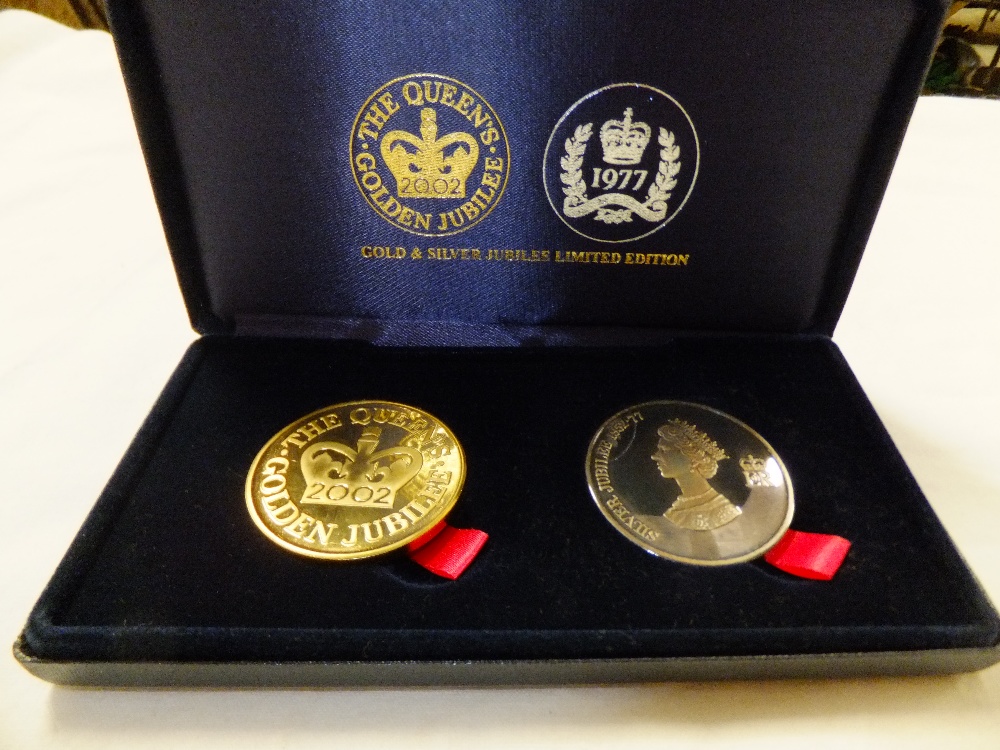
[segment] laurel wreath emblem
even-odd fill
[[[560,159],[560,165],[563,170],[560,175],[561,182],[567,186],[562,190],[566,196],[563,207],[579,205],[587,202],[586,186],[582,174],[583,157],[586,151],[587,143],[592,134],[592,122],[577,127],[573,136],[565,140],[565,149],[566,155]]]
[[[631,196],[619,193],[605,194],[593,199],[588,197],[582,170],[587,144],[593,133],[593,123],[586,123],[577,127],[572,136],[565,141],[565,155],[559,160],[562,170],[560,174],[564,195],[563,210],[566,215],[575,218],[595,213],[595,220],[610,224],[632,222],[633,213],[650,222],[659,222],[665,219],[671,194],[677,183],[677,176],[681,168],[680,149],[672,132],[660,126],[658,133],[658,143],[660,147],[660,159],[656,176],[647,191],[646,199],[642,204]]]

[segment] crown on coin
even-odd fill
[[[600,135],[605,162],[618,165],[634,165],[639,163],[651,137],[651,130],[648,124],[640,122],[633,123],[632,118],[633,112],[632,108],[625,108],[623,120],[608,120],[601,126]]]
[[[767,460],[762,458],[757,458],[752,455],[748,455],[739,460],[739,465],[744,472],[755,473],[766,473],[767,469]]]
[[[396,180],[398,198],[464,198],[466,194],[466,183],[478,160],[479,147],[473,135],[459,131],[438,138],[437,112],[432,108],[428,107],[421,110],[420,137],[402,130],[390,131],[381,141],[380,149],[383,159]]]
[[[376,452],[380,441],[381,429],[372,425],[363,429],[355,450],[339,442],[321,442],[313,444],[301,456],[301,469],[307,484],[301,503],[354,507],[391,508],[395,506],[395,493],[410,481],[422,469],[423,455],[416,449],[399,445]]]
[[[659,428],[658,433],[660,438],[673,445],[686,454],[690,452],[702,454],[716,461],[720,461],[729,457],[724,450],[705,433],[699,430],[693,425],[681,419],[673,419]]]

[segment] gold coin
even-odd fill
[[[725,413],[699,404],[676,401],[658,401],[635,405],[613,415],[601,426],[590,444],[586,464],[587,480],[592,497],[611,525],[631,542],[656,555],[693,565],[718,566],[749,561],[766,553],[787,532],[794,510],[793,490],[788,471],[777,453],[753,428]]]
[[[281,430],[260,450],[251,467],[246,480],[246,503],[254,523],[271,541],[294,553],[321,559],[342,560],[368,557],[392,551],[423,535],[445,517],[458,499],[465,477],[465,456],[454,434],[436,418],[415,407],[391,402],[365,400],[332,405],[302,417]]]

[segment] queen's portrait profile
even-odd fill
[[[659,439],[656,452],[650,457],[656,464],[661,475],[666,479],[674,479],[682,492],[662,516],[680,528],[701,531],[711,531],[727,524],[741,515],[741,510],[707,481],[716,475],[719,462],[728,458],[724,450],[706,434],[688,422],[675,418],[660,427],[657,432]]]

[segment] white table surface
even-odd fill
[[[0,642],[12,643],[39,594],[182,353],[194,338],[174,278],[109,36],[96,32],[73,32],[21,11],[0,12],[0,495]],[[38,681],[7,656],[0,658],[0,748],[221,748],[390,747],[405,741],[407,748],[542,746],[550,747],[935,748],[1000,748],[1000,667],[956,677],[499,689],[260,691],[186,690],[131,691],[60,688]],[[941,519],[996,603],[1000,597],[1000,102],[928,98],[919,103],[836,338]]]

